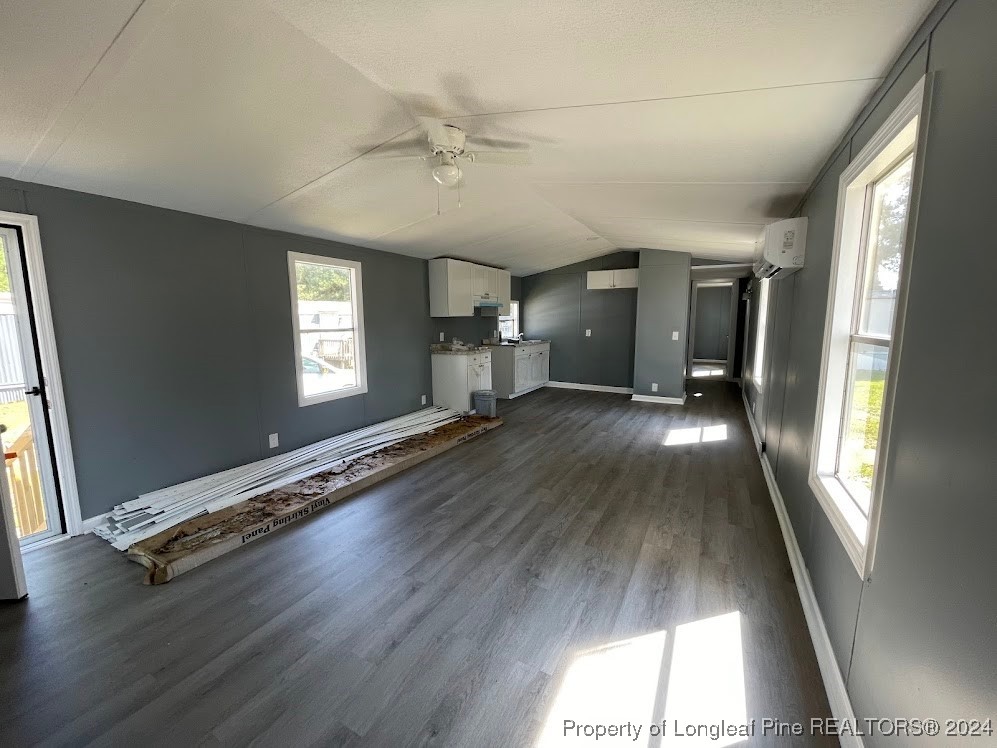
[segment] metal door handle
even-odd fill
[[[34,395],[36,396],[41,394],[41,389],[37,386],[33,386],[30,390],[26,390],[24,394],[29,395]]]

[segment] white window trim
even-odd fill
[[[765,367],[766,348],[768,333],[767,329],[769,320],[769,309],[771,302],[771,279],[759,279],[758,284],[759,293],[755,335],[752,365],[752,378],[757,390],[761,391],[764,385],[764,377],[762,373]]]
[[[889,442],[901,348],[921,176],[929,86],[926,76],[922,78],[840,176],[839,183],[831,273],[825,323],[814,435],[811,446],[809,484],[860,576],[866,580],[871,576],[880,519],[883,490],[889,455]],[[912,149],[914,160],[907,221],[883,399],[879,441],[873,478],[868,519],[862,517],[849,496],[834,474],[837,459],[841,412],[846,390],[847,362],[857,280],[860,269],[857,262],[864,223],[865,200],[848,200],[857,190],[865,194],[870,176],[880,174]],[[909,128],[913,129],[913,143],[896,141]],[[842,263],[843,245],[849,254]],[[841,394],[829,398],[828,392]]]
[[[358,395],[365,394],[368,390],[365,348],[365,333],[363,313],[362,282],[361,263],[327,256],[288,252],[288,268],[294,352],[294,368],[299,407],[307,406]],[[299,320],[295,262],[300,262],[350,268],[354,274],[354,287],[352,295],[353,317],[355,321],[356,338],[355,345],[357,386],[306,397],[304,391],[303,370],[301,364],[301,333]]]
[[[514,320],[514,336],[518,335],[520,331],[520,323],[519,306],[520,302],[517,300],[510,300],[509,303],[510,310],[508,315],[500,315],[499,320],[510,318]],[[513,311],[515,308],[515,314]]]

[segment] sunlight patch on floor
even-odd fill
[[[726,423],[712,426],[677,429],[670,429],[662,443],[666,446],[672,446],[720,441],[725,441],[728,435]]]
[[[740,725],[747,723],[740,613],[734,612],[678,626],[674,633],[674,649],[669,672],[665,720],[669,726],[677,724],[684,734],[664,739],[663,745],[700,746],[729,746],[742,741],[743,737],[700,734],[696,726],[725,724]]]
[[[743,742],[745,737],[721,732],[720,725],[742,726],[747,724],[740,612],[734,612],[677,626],[673,633],[662,630],[579,653],[569,666],[536,744],[538,748],[557,746],[730,746]]]
[[[666,643],[667,631],[662,631],[613,643],[579,654],[568,669],[537,745],[543,748],[550,746],[613,746],[617,745],[648,746],[648,725],[656,719],[654,712]],[[643,726],[636,742],[631,735],[597,737],[565,729],[572,723],[576,725],[617,725],[627,722]]]

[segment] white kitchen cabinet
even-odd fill
[[[587,272],[587,290],[597,290],[627,288],[638,288],[638,268],[633,268],[616,270],[592,271]]]
[[[442,258],[429,261],[430,311],[432,317],[447,317],[474,316],[474,307],[479,306],[495,307],[498,302],[499,314],[510,314],[511,276],[507,271],[449,258]]]
[[[493,353],[492,363],[493,387],[500,398],[513,398],[542,386],[549,382],[550,370],[549,364],[550,356],[550,342],[535,343],[537,344],[490,346]]]
[[[514,362],[514,368],[515,374],[514,381],[515,385],[513,389],[516,392],[528,389],[530,385],[530,377],[531,371],[529,355],[515,357]]]
[[[511,314],[511,276],[509,272],[504,270],[497,270],[497,288],[498,298],[501,302],[500,311],[500,315],[507,316]]]
[[[492,389],[492,373],[491,368],[492,350],[432,354],[433,404],[455,409],[462,412],[467,412],[474,408],[471,395],[475,390]]]
[[[472,264],[472,296],[476,299],[486,298],[488,296],[490,280],[490,274],[491,268]]]
[[[629,268],[627,269],[613,270],[613,288],[638,288],[638,268]]]
[[[473,316],[474,312],[472,293],[472,271],[475,266],[471,263],[450,259],[435,259],[429,261],[430,315],[434,317],[448,317]]]

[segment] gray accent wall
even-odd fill
[[[691,258],[688,253],[657,250],[640,250],[633,388],[635,394],[663,397],[682,398],[685,394],[685,370],[688,345],[688,327],[690,304],[690,276]],[[672,340],[672,331],[678,331],[678,340]],[[652,392],[652,383],[657,383],[657,390]]]
[[[423,260],[278,232],[72,191],[0,179],[0,209],[38,215],[83,517],[93,517],[138,494],[307,444],[315,440],[421,408],[420,395],[431,396],[427,264]],[[362,262],[369,393],[301,408],[297,404],[286,255],[288,250],[357,260]],[[267,434],[280,433],[280,449],[267,449]]]
[[[997,487],[997,401],[991,372],[997,368],[997,348],[978,344],[992,334],[992,279],[997,273],[997,252],[994,248],[997,158],[993,143],[997,125],[997,5],[990,0],[947,0],[935,8],[821,172],[800,208],[809,220],[806,268],[773,284],[767,385],[761,397],[746,380],[746,396],[755,404],[766,447],[857,717],[987,718],[997,714],[997,589],[992,578],[996,565]],[[860,579],[807,483],[819,377],[839,175],[923,74],[933,74],[916,231],[910,246],[909,292],[875,565],[869,581]],[[867,745],[894,744],[875,734],[864,739]],[[943,736],[923,744],[948,744]],[[974,352],[963,361],[960,351]]]
[[[623,251],[521,278],[522,328],[528,338],[551,339],[551,379],[555,381],[619,387],[632,387],[637,299],[637,289],[587,290],[587,275],[589,271],[638,267],[638,252]],[[585,336],[585,330],[591,330],[591,336]]]

